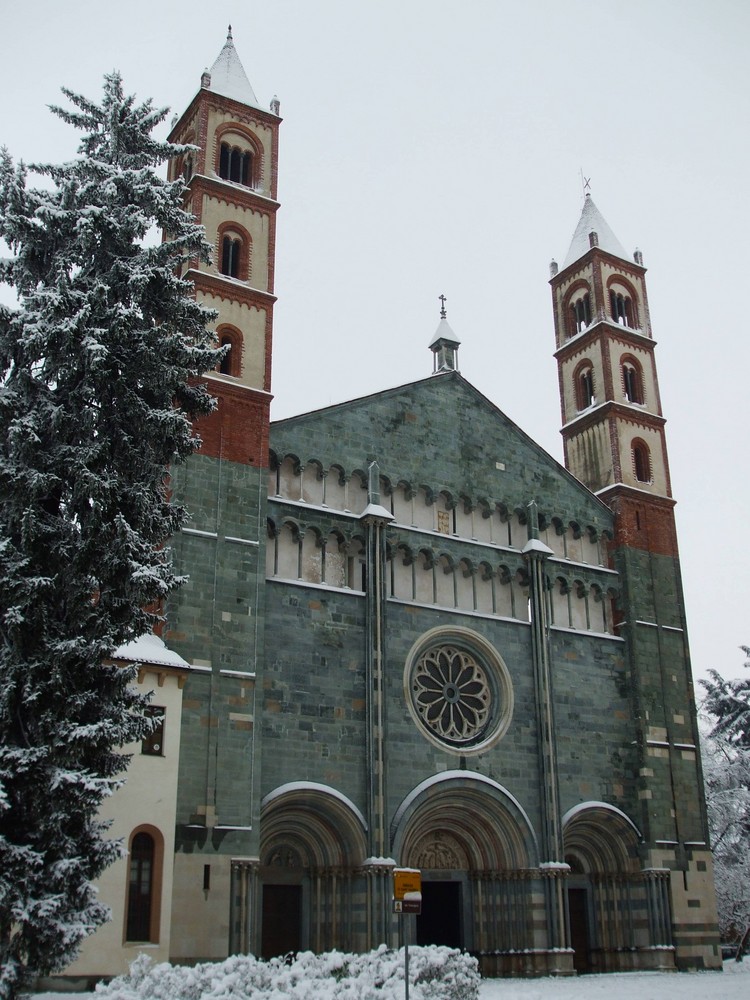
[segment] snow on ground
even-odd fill
[[[750,959],[741,963],[732,960],[724,962],[724,972],[670,974],[664,973],[631,973],[584,976],[576,978],[551,978],[522,980],[512,979],[484,980],[480,988],[480,1000],[596,1000],[607,997],[611,1000],[747,1000],[750,995]],[[34,995],[33,1000],[62,1000],[76,995],[47,992]]]
[[[480,988],[480,1000],[596,1000],[607,997],[611,1000],[747,1000],[750,995],[750,961],[746,960],[739,964],[733,960],[724,962],[724,972],[686,973],[621,973],[564,978],[484,980]]]

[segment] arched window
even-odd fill
[[[646,444],[641,441],[634,441],[632,448],[632,456],[634,476],[637,481],[643,483],[650,483],[652,478],[651,475],[651,467],[649,450]]]
[[[585,329],[591,324],[591,314],[590,297],[587,292],[577,298],[570,304],[571,320],[571,337]]]
[[[642,373],[639,364],[631,359],[624,359],[621,368],[623,390],[626,400],[635,404],[643,404],[644,399]]]
[[[223,179],[229,180],[246,186],[250,185],[252,177],[252,152],[244,151],[237,147],[233,147],[222,141],[220,148],[219,169],[219,176]]]
[[[612,318],[621,325],[631,328],[635,328],[633,306],[631,298],[619,290],[610,289],[610,298]]]
[[[221,360],[219,368],[221,374],[228,375],[232,375],[232,354],[233,348],[232,339],[226,335],[221,338],[221,347],[227,349]]]
[[[241,369],[242,347],[242,338],[240,333],[233,328],[225,327],[220,327],[217,332],[217,336],[220,346],[226,350],[217,367],[217,371],[225,376],[239,377]]]
[[[232,235],[225,235],[222,240],[221,269],[221,273],[230,277],[239,278],[240,273],[242,246],[242,242],[240,238]]]
[[[126,940],[133,941],[150,942],[154,940],[153,931],[154,888],[156,852],[154,838],[148,833],[142,831],[135,834],[130,845],[129,860],[128,895],[126,929]]]
[[[194,172],[193,155],[188,155],[185,159],[183,164],[182,171],[183,178],[186,184],[191,180]]]
[[[584,364],[577,372],[575,381],[576,399],[577,410],[581,411],[586,409],[595,403],[595,390],[593,369],[590,364]]]

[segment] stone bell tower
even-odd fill
[[[203,446],[185,464],[171,469],[173,494],[190,510],[191,521],[171,542],[176,568],[189,578],[168,603],[166,641],[192,665],[184,690],[177,803],[171,957],[178,961],[197,955],[215,959],[233,953],[257,921],[254,887],[258,870],[260,799],[260,732],[256,730],[256,696],[263,679],[266,510],[276,227],[279,103],[274,97],[269,110],[261,108],[234,47],[231,30],[211,70],[203,73],[197,94],[173,126],[169,140],[198,147],[170,163],[170,177],[184,176],[187,186],[186,201],[213,248],[212,262],[191,261],[187,270],[199,302],[217,311],[216,340],[227,349],[218,369],[202,376],[218,406],[196,424]]]
[[[642,255],[637,249],[630,259],[588,194],[563,267],[551,264],[551,280],[566,467],[614,511],[615,519],[608,557],[620,580],[618,635],[623,639],[631,709],[636,726],[639,769],[632,818],[642,835],[640,857],[644,878],[668,877],[672,933],[677,968],[715,967],[720,965],[708,830],[699,753],[699,743],[668,457]]]

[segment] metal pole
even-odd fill
[[[408,941],[404,937],[405,965],[405,1000],[409,1000],[409,950]],[[403,921],[403,914],[402,917],[402,933],[404,928]]]

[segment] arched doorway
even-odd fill
[[[351,917],[356,869],[363,863],[366,851],[364,819],[349,800],[332,788],[311,783],[292,783],[275,790],[264,798],[261,815],[260,878],[260,939],[257,945],[263,958],[267,958],[306,948],[319,952],[335,948],[349,950],[357,946]]]
[[[640,833],[630,819],[616,807],[603,803],[582,803],[563,817],[565,860],[570,867],[567,895],[571,943],[574,950],[574,967],[579,973],[626,970],[634,968],[664,967],[664,959],[671,954],[671,919],[669,913],[668,882],[669,874],[664,870],[642,870],[639,858]]]
[[[418,943],[446,944],[494,956],[534,948],[534,886],[530,871],[536,863],[536,845],[528,818],[514,798],[490,778],[464,771],[451,771],[422,783],[403,802],[395,816],[392,832],[393,852],[403,866],[422,870],[422,913],[417,922],[416,937]],[[492,975],[503,966],[502,958],[496,968],[488,969]]]
[[[131,834],[128,846],[128,876],[125,913],[125,940],[129,942],[157,943],[160,938],[160,913],[164,843],[162,833],[155,827],[147,825],[136,828]]]

